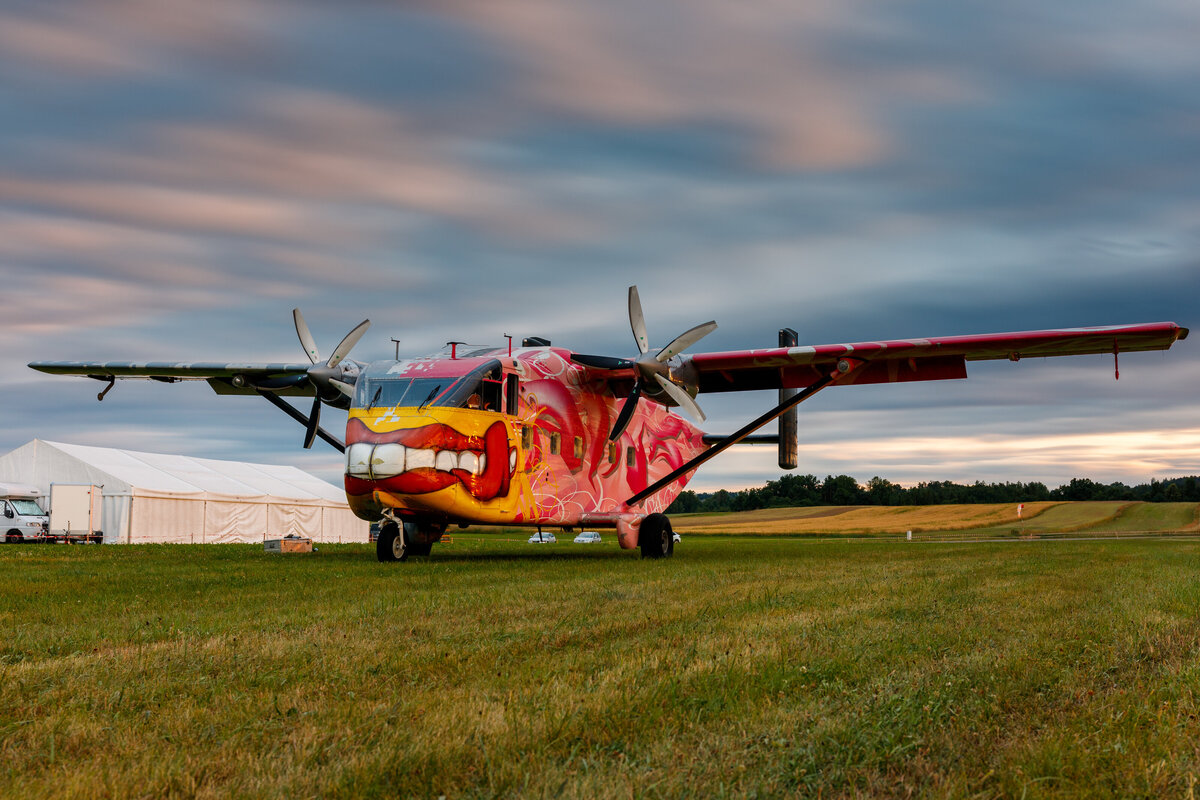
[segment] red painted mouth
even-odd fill
[[[515,450],[510,450],[506,425],[498,421],[493,423],[482,436],[467,436],[442,423],[384,433],[373,432],[359,419],[350,419],[347,428],[347,448],[352,457],[356,446],[372,446],[372,476],[345,474],[345,488],[349,495],[364,496],[379,488],[400,495],[426,494],[460,483],[478,500],[487,501],[508,494],[515,462]],[[383,464],[377,466],[378,456],[385,456]],[[378,445],[390,445],[385,451]]]

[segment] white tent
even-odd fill
[[[136,543],[157,542],[184,543],[259,542],[292,534],[323,542],[367,542],[368,523],[357,518],[349,508],[342,490],[294,467],[233,462],[57,443],[36,439],[0,458],[0,479],[35,486],[48,498],[50,483],[101,485],[105,542]]]

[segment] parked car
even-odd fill
[[[556,543],[556,536],[551,532],[538,532],[529,538],[528,543]]]
[[[582,544],[593,543],[600,543],[602,542],[600,534],[594,531],[583,531],[573,539],[574,543]]]
[[[673,543],[679,543],[681,540],[680,534],[676,533],[673,532]]]
[[[46,540],[48,532],[48,516],[37,502],[38,492],[36,488],[4,483],[0,485],[0,541],[11,542],[38,542]]]

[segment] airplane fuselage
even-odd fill
[[[622,547],[637,547],[636,528],[627,523],[665,509],[685,486],[686,475],[631,510],[624,501],[705,449],[700,430],[658,403],[639,403],[629,425],[614,443],[607,439],[625,396],[619,380],[598,376],[570,361],[570,351],[546,346],[513,350],[463,347],[456,358],[430,358],[369,364],[359,375],[347,420],[345,489],[351,506],[360,517],[374,520],[386,515],[436,526],[461,524],[617,527]]]

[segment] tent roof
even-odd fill
[[[295,467],[257,464],[196,458],[180,455],[146,453],[128,450],[67,444],[42,440],[41,444],[57,450],[129,485],[131,489],[182,495],[205,493],[232,496],[267,496],[292,499],[324,500],[342,504],[346,502],[343,490]]]

